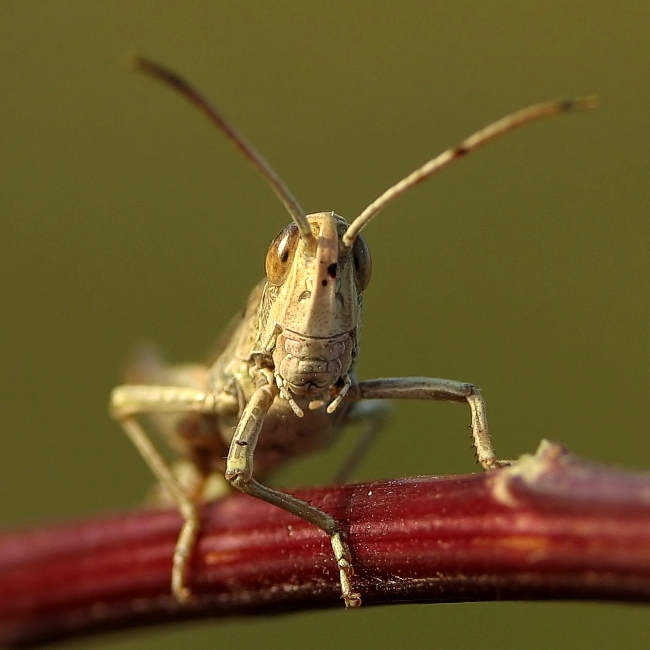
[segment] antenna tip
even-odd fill
[[[597,96],[594,95],[590,96],[580,97],[567,100],[561,100],[562,108],[563,111],[581,111],[592,110],[598,108],[599,104]]]
[[[133,51],[128,51],[124,56],[122,62],[125,67],[129,68],[138,69],[142,63],[143,60],[142,57]]]
[[[183,88],[188,85],[176,74],[148,58],[141,56],[136,53],[128,53],[125,57],[124,62],[126,66],[172,85],[179,88]]]

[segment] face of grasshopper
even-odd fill
[[[271,243],[266,258],[267,285],[265,289],[265,303],[270,306],[266,323],[277,331],[273,352],[274,374],[283,398],[287,399],[296,413],[300,410],[293,396],[310,396],[309,407],[315,409],[329,402],[332,411],[338,406],[337,395],[343,396],[349,385],[348,373],[357,353],[357,340],[361,317],[362,293],[370,281],[371,261],[368,247],[361,236],[356,237],[351,246],[343,245],[342,238],[349,225],[343,218],[333,213],[318,213],[307,216],[313,237],[303,237],[295,223],[286,226]]]

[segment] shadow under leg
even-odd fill
[[[361,423],[365,425],[356,444],[333,478],[335,484],[342,484],[349,481],[368,451],[374,443],[383,429],[389,416],[390,407],[388,403],[380,400],[368,400],[354,403],[342,425]]]

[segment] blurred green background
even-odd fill
[[[473,381],[485,391],[496,448],[503,458],[533,450],[542,436],[558,439],[583,456],[621,466],[650,469],[647,393],[650,385],[649,302],[650,41],[648,0],[513,2],[504,1],[302,2],[115,2],[3,0],[0,5],[0,352],[1,357],[0,518],[5,526],[136,506],[153,478],[107,412],[107,397],[129,348],[142,339],[155,341],[172,361],[198,360],[262,274],[266,246],[288,218],[266,186],[194,110],[171,92],[121,66],[128,50],[148,55],[183,73],[221,106],[272,163],[308,211],[333,210],[351,219],[390,184],[432,155],[508,111],[548,98],[598,93],[603,107],[593,114],[564,117],[529,127],[463,161],[387,208],[365,233],[374,256],[374,276],[367,294],[360,376],[432,375]],[[262,620],[208,622],[88,640],[76,647],[126,649],[168,647],[359,648],[465,648],[497,644],[501,648],[641,648],[650,643],[650,619],[646,609],[605,605],[491,603],[334,611]],[[397,404],[392,424],[359,470],[358,479],[474,471],[465,409],[443,404]],[[327,482],[353,433],[334,450],[296,464],[277,479],[287,485]]]

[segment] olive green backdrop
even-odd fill
[[[117,2],[3,0],[0,5],[0,515],[4,526],[136,506],[152,478],[106,410],[107,397],[130,346],[144,339],[158,343],[172,361],[199,359],[262,273],[266,246],[288,219],[266,186],[193,109],[166,89],[122,67],[124,53],[138,50],[184,73],[219,104],[275,166],[308,211],[333,210],[351,219],[390,184],[435,153],[510,110],[547,98],[598,93],[603,107],[593,114],[564,117],[527,128],[459,163],[393,204],[366,231],[376,270],[367,297],[360,376],[434,375],[473,381],[485,390],[496,448],[504,458],[533,450],[542,436],[558,439],[583,456],[622,466],[650,469],[650,440],[647,409],[650,380],[650,293],[648,176],[650,172],[649,5],[647,0],[524,2],[342,2]],[[490,603],[452,606],[410,606],[187,625],[84,641],[76,647],[127,649],[160,647],[383,648],[616,648],[649,647],[650,618],[646,609],[608,605]],[[397,404],[391,426],[360,469],[358,479],[474,470],[465,409],[449,404]],[[292,466],[277,481],[286,484],[326,482],[352,435],[335,450]]]

